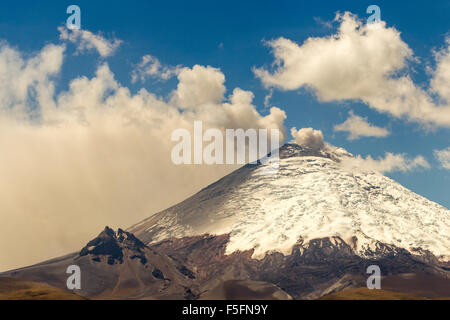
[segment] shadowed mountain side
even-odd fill
[[[438,281],[449,281],[450,273],[436,264],[422,261],[420,257],[415,256],[404,249],[378,244],[378,251],[373,253],[373,257],[363,258],[357,255],[350,246],[337,237],[333,239],[326,238],[313,240],[307,243],[298,243],[293,249],[290,255],[286,255],[276,252],[268,254],[262,259],[252,259],[252,250],[234,253],[227,255],[225,251],[230,235],[213,236],[206,235],[202,236],[167,240],[151,246],[157,250],[165,253],[194,272],[196,279],[202,293],[213,291],[227,281],[234,280],[244,280],[261,281],[275,285],[295,299],[316,299],[327,294],[349,288],[363,287],[367,278],[367,267],[374,264],[380,266],[382,275],[395,275],[409,273],[414,273],[428,275]],[[399,291],[406,290],[409,285],[403,285]],[[378,256],[379,252],[383,252],[383,256]],[[395,283],[391,286],[395,288]]]
[[[269,253],[262,259],[252,258],[253,250],[242,251],[226,254],[226,248],[230,238],[228,234],[217,236],[208,235],[169,239],[148,247],[131,234],[120,229],[116,232],[107,227],[100,235],[88,243],[80,252],[29,267],[4,273],[0,276],[11,277],[45,283],[66,290],[67,267],[74,264],[80,266],[82,288],[76,294],[93,299],[284,299],[314,299],[346,289],[364,287],[367,277],[366,270],[369,265],[379,265],[383,276],[382,289],[432,297],[448,297],[446,289],[450,280],[450,272],[438,264],[431,254],[426,259],[394,246],[378,243],[371,256],[364,258],[356,254],[353,247],[338,237],[315,239],[308,242],[299,241],[288,256],[278,252]]]
[[[131,234],[120,229],[116,232],[106,226],[104,231],[86,245],[80,252],[32,266],[4,273],[4,275],[31,281],[44,282],[56,287],[64,289],[69,276],[66,272],[68,266],[73,265],[79,266],[81,270],[81,290],[77,290],[77,294],[94,299],[192,299],[197,297],[191,290],[196,291],[196,286],[189,277],[183,274],[180,270],[185,270],[182,265],[178,265],[170,258],[149,248]]]

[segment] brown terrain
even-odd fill
[[[71,292],[54,287],[41,283],[9,278],[0,278],[0,300],[86,300],[86,299]]]
[[[374,299],[410,299],[414,298],[437,299],[450,296],[450,263],[419,247],[407,249],[375,240],[361,252],[357,234],[347,241],[337,236],[306,240],[300,237],[289,253],[267,251],[262,259],[253,259],[254,250],[237,251],[226,255],[226,250],[231,234],[214,235],[204,234],[210,230],[207,221],[214,221],[223,204],[230,201],[238,205],[218,216],[225,221],[239,212],[242,198],[252,201],[244,196],[252,190],[242,186],[264,187],[266,180],[251,180],[259,165],[248,164],[217,181],[181,203],[151,216],[128,229],[115,231],[107,227],[95,238],[79,251],[35,265],[2,273],[0,277],[5,277],[41,283],[66,291],[67,268],[73,264],[81,268],[81,290],[75,290],[76,294],[91,299],[309,299],[329,298]],[[322,157],[338,161],[333,153],[315,151],[291,144],[280,147],[280,159],[307,156]],[[382,199],[396,205],[397,199],[391,195],[384,197],[381,188],[368,182],[356,189],[369,198]],[[380,266],[382,276],[381,291],[366,290],[367,268],[372,265]],[[315,165],[304,162],[298,169],[282,171],[293,177],[304,172],[321,172],[328,175],[328,169],[322,164]],[[179,232],[187,226],[195,226],[195,232]],[[180,235],[169,239],[168,235]],[[182,236],[195,233],[196,236]]]
[[[450,272],[432,256],[417,256],[403,249],[379,244],[378,249],[383,253],[382,257],[362,258],[354,253],[351,247],[344,242],[331,242],[329,238],[316,239],[305,244],[301,241],[294,247],[291,254],[286,256],[276,252],[268,254],[262,260],[252,259],[252,250],[225,255],[225,251],[230,235],[213,236],[207,235],[167,240],[147,246],[132,234],[120,229],[116,232],[107,227],[99,235],[78,252],[32,266],[4,273],[0,276],[31,282],[41,284],[50,291],[60,289],[61,300],[72,293],[66,291],[67,266],[78,265],[81,270],[82,290],[76,290],[77,295],[91,299],[240,299],[244,300],[259,299],[317,299],[325,296],[329,299],[382,299],[407,299],[411,298],[436,299],[450,296]],[[374,263],[382,268],[382,290],[365,290],[367,276],[366,267]],[[45,298],[25,288],[19,294],[13,286],[0,283],[3,298],[18,296],[28,291],[28,298]],[[48,297],[59,297],[49,293]]]
[[[201,294],[200,300],[292,300],[292,297],[273,284],[259,281],[241,280],[229,280],[221,283],[216,287],[202,295]]]
[[[405,293],[402,293],[385,290],[370,290],[366,288],[357,288],[355,289],[349,289],[321,297],[320,300],[427,300],[427,298]]]

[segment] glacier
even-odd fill
[[[373,253],[380,243],[410,250],[429,250],[441,261],[450,261],[450,210],[413,192],[378,172],[350,169],[342,164],[342,160],[353,156],[341,148],[327,146],[327,150],[312,150],[293,144],[286,144],[280,150],[279,169],[276,174],[267,174],[266,164],[244,166],[175,206],[153,215],[128,229],[146,244],[156,243],[171,238],[179,238],[206,234],[215,235],[230,234],[230,239],[226,249],[226,254],[253,249],[253,258],[262,259],[268,253],[279,252],[289,256],[294,245],[300,242],[307,244],[309,240],[328,237],[336,242],[342,239],[354,249],[355,253],[363,257]]]

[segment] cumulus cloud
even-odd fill
[[[440,163],[442,167],[442,168],[449,169],[450,169],[450,147],[447,148],[442,150],[434,150],[434,154],[437,159]]]
[[[395,154],[387,152],[383,158],[373,159],[370,155],[364,158],[359,155],[355,157],[349,157],[343,158],[341,164],[349,169],[354,170],[377,171],[377,172],[386,173],[396,171],[400,171],[404,172],[411,171],[416,169],[423,168],[427,169],[431,167],[423,156],[418,156],[414,158],[409,158],[403,154]]]
[[[313,150],[320,150],[324,148],[325,144],[324,145],[323,135],[321,130],[316,130],[312,128],[303,128],[298,131],[295,127],[291,129],[291,134],[294,138],[295,143],[301,146],[309,148]]]
[[[50,108],[54,105],[52,98],[54,91],[54,83],[52,79],[57,76],[62,65],[65,46],[49,44],[36,54],[26,57],[22,54],[5,43],[0,43],[0,112],[18,118],[23,117],[24,114],[33,115],[34,111],[33,107],[38,104],[45,108]]]
[[[149,77],[153,77],[158,78],[163,80],[167,80],[174,76],[178,74],[180,67],[173,67],[164,65],[155,57],[151,55],[144,55],[141,61],[132,72],[132,82],[135,83],[139,80],[143,82]]]
[[[408,62],[415,60],[411,49],[401,38],[399,33],[395,28],[386,26],[385,22],[369,25],[365,25],[353,15],[347,12],[336,17],[340,25],[337,33],[328,37],[310,37],[301,45],[282,37],[267,43],[272,48],[275,59],[273,71],[262,68],[255,68],[254,72],[266,87],[274,87],[284,90],[294,90],[304,87],[312,89],[320,101],[349,100],[360,100],[380,112],[388,113],[397,118],[404,118],[428,125],[450,127],[449,87],[450,41],[447,41],[447,46],[436,54],[436,68],[431,73],[430,88],[426,90],[415,84],[407,73]],[[435,102],[434,94],[440,95],[440,102]]]
[[[227,128],[277,128],[284,132],[285,112],[275,107],[266,115],[260,115],[253,104],[253,96],[251,92],[235,88],[230,96],[225,96],[225,75],[217,68],[199,66],[184,68],[178,75],[179,86],[167,97],[160,97],[144,89],[134,93],[117,81],[107,63],[101,63],[92,78],[83,76],[73,79],[66,91],[55,93],[53,89],[64,61],[64,46],[48,45],[34,55],[26,55],[3,43],[0,47],[0,149],[3,155],[0,164],[0,252],[9,259],[0,260],[0,270],[22,266],[77,250],[106,225],[113,227],[125,227],[182,200],[236,168],[232,166],[219,165],[177,166],[171,162],[171,151],[176,143],[170,140],[174,129],[184,128],[192,132],[194,120],[203,120],[204,130],[213,127],[223,131]]]
[[[77,52],[82,52],[91,50],[95,50],[104,58],[113,55],[123,41],[115,38],[111,40],[106,39],[100,34],[95,34],[87,30],[69,30],[63,27],[59,27],[58,29],[60,33],[60,39],[71,42],[77,45]]]
[[[215,104],[223,99],[226,89],[224,83],[226,78],[220,70],[209,66],[205,67],[196,64],[192,69],[186,67],[181,69],[178,75],[179,82],[177,89],[174,93],[172,100],[174,104],[186,109],[193,109],[201,107],[207,104]]]
[[[387,129],[370,124],[367,119],[354,114],[353,112],[350,112],[348,119],[342,123],[334,126],[334,131],[349,132],[348,140],[355,140],[361,137],[386,137],[391,133]]]

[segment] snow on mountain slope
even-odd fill
[[[371,252],[375,252],[378,242],[410,250],[417,248],[428,250],[442,260],[450,260],[450,210],[424,198],[405,188],[393,180],[375,172],[354,172],[344,168],[339,162],[339,158],[352,156],[342,149],[315,152],[289,143],[280,149],[280,167],[277,174],[265,174],[264,165],[246,165],[177,205],[154,215],[128,230],[146,243],[154,243],[165,239],[206,234],[231,234],[226,253],[254,249],[254,258],[263,258],[267,252],[278,251],[289,255],[293,246],[301,239],[305,243],[312,239],[337,236],[352,246],[357,254],[364,256]]]

